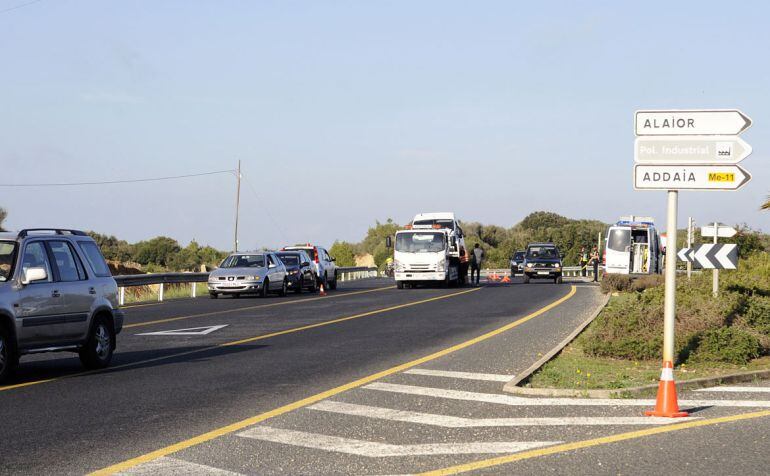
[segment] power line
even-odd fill
[[[44,0],[33,0],[28,2],[11,7],[4,9],[0,10],[0,14],[25,7],[34,4],[35,4],[40,2]]]
[[[36,187],[57,187],[80,186],[84,186],[107,185],[146,182],[173,180],[220,174],[234,174],[235,170],[222,170],[216,171],[192,174],[134,179],[128,179],[101,181],[81,182],[55,183],[30,183],[14,184],[0,183],[0,187],[11,188]]]
[[[288,242],[287,237],[283,230],[275,219],[272,215],[267,207],[266,208],[259,210],[265,213],[265,214],[273,224],[280,234],[284,240]],[[242,175],[243,180],[249,187],[249,188],[256,199],[258,204],[262,204],[262,199],[252,184],[245,175]]]

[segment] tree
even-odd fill
[[[3,223],[7,216],[7,212],[4,208],[0,208],[0,231],[6,231],[3,227]]]
[[[134,260],[139,263],[145,265],[152,264],[165,267],[167,266],[172,255],[182,250],[177,241],[171,238],[160,236],[147,241],[140,242],[135,245],[136,249]]]
[[[356,265],[354,249],[352,244],[342,241],[335,241],[329,251],[332,257],[336,258],[336,265],[344,267],[352,267]]]

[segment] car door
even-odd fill
[[[335,280],[335,272],[336,266],[335,262],[334,262],[326,249],[322,249],[322,254],[324,262],[324,266],[327,276],[329,280]]]
[[[66,319],[67,307],[65,300],[60,288],[60,283],[55,282],[49,256],[43,240],[27,241],[21,254],[18,280],[23,283],[28,270],[32,268],[43,268],[46,272],[46,278],[22,284],[18,294],[18,302],[13,305],[17,311],[16,318],[21,320],[21,326],[17,326],[19,330],[18,338],[19,348],[39,347],[56,343],[51,341],[52,329],[56,329],[58,325]]]
[[[55,280],[61,293],[66,309],[65,320],[54,328],[50,328],[51,334],[50,339],[59,339],[63,338],[77,340],[81,340],[85,338],[88,328],[88,318],[96,298],[96,289],[94,283],[88,281],[84,266],[77,253],[69,242],[65,240],[48,240],[47,244],[50,257],[52,261]]]
[[[269,288],[268,290],[280,288],[282,286],[283,276],[280,275],[280,268],[278,264],[280,262],[276,256],[272,254],[267,254],[266,256],[268,264],[268,268],[267,273],[269,281]]]
[[[605,265],[608,273],[629,274],[631,265],[631,228],[624,226],[614,226],[609,229],[606,250],[606,261]]]

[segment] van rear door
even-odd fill
[[[608,233],[606,252],[606,262],[605,264],[607,273],[622,274],[629,274],[631,263],[631,227],[625,226],[611,226]]]

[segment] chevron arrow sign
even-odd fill
[[[736,269],[738,260],[737,249],[737,244],[703,244],[696,248],[692,256],[695,263],[705,269]]]
[[[694,260],[693,256],[694,252],[694,249],[690,248],[682,248],[677,254],[678,257],[680,261],[689,262],[693,262]]]

